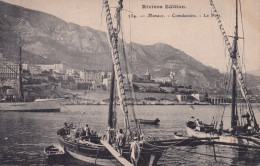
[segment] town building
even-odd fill
[[[151,80],[151,76],[148,69],[147,69],[146,73],[140,76],[141,80],[146,81],[150,81]]]
[[[63,63],[59,63],[61,64],[54,64],[54,69],[53,70],[54,72],[64,74],[65,72],[65,64]]]
[[[2,63],[0,63],[0,79],[3,80],[8,80],[17,79],[19,70],[19,65],[14,63],[2,60]]]
[[[196,100],[194,97],[189,94],[177,94],[176,97],[179,103],[191,102],[195,102]]]
[[[66,75],[71,76],[73,76],[78,75],[78,71],[75,69],[67,69],[66,71]]]
[[[47,71],[54,70],[55,69],[53,64],[38,64],[34,66],[39,66],[40,67],[42,71]]]
[[[221,95],[210,95],[208,98],[208,100],[210,103],[215,105],[225,103],[231,103],[232,99],[231,100],[231,96],[229,96],[223,95],[225,96]]]
[[[190,95],[196,99],[196,100],[200,102],[204,102],[207,101],[208,94],[206,92],[203,92],[199,93],[194,93]]]
[[[178,101],[181,103],[182,102],[186,102],[188,100],[188,96],[190,95],[182,94],[177,94],[176,96]]]
[[[29,71],[32,75],[36,75],[41,74],[42,70],[40,66],[31,66],[29,67]]]
[[[84,69],[82,72],[81,70],[79,74],[80,76],[80,81],[83,83],[90,83],[92,84],[93,82],[97,84],[101,84],[102,82],[103,77],[102,74],[103,72],[100,70],[88,70]]]
[[[175,77],[175,73],[171,70],[172,71],[168,74],[160,78],[156,78],[155,80],[156,82],[160,82],[164,84],[167,83],[171,83],[173,86],[175,82],[174,81]]]
[[[161,89],[159,83],[141,83],[139,82],[137,83],[138,82],[134,83],[134,85],[135,91],[146,92],[161,92]]]
[[[151,80],[151,76],[148,69],[147,69],[146,73],[142,75],[137,76],[136,74],[129,74],[128,77],[129,81],[132,82],[136,82],[151,83],[155,81],[153,80]]]
[[[23,63],[22,66],[23,71],[24,70],[28,70],[29,72],[30,65],[27,63]]]
[[[23,66],[23,70],[29,70],[29,72],[33,74],[38,74],[36,73],[41,74],[38,72],[47,71],[51,71],[51,70],[57,73],[61,73],[61,74],[65,73],[65,69],[66,67],[64,63],[56,64],[32,64],[24,63]]]

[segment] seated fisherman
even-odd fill
[[[198,118],[195,122],[196,124],[196,130],[201,131],[201,123]]]
[[[70,128],[68,124],[67,123],[66,121],[64,124],[64,129],[66,133],[66,135],[69,135],[70,133]]]
[[[222,119],[219,125],[218,134],[221,135],[222,135],[223,127],[223,122]]]
[[[91,135],[90,128],[89,129],[88,125],[87,123],[84,129],[85,133],[86,132],[85,136],[90,136]]]

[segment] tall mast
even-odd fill
[[[20,36],[20,40],[19,53],[19,69],[18,73],[19,83],[19,90],[18,95],[19,93],[19,99],[20,101],[24,101],[23,85],[22,78],[22,49],[21,38]]]
[[[114,115],[113,109],[114,95],[114,91],[115,77],[114,68],[114,64],[112,67],[111,81],[110,90],[110,96],[109,111],[108,120],[108,124],[110,128],[114,128],[115,126],[113,124],[113,113]]]
[[[237,114],[237,106],[236,102],[237,92],[237,78],[236,71],[233,67],[233,76],[232,93],[232,104],[231,121],[231,128],[234,130],[236,130],[238,117]],[[238,7],[237,0],[236,1],[236,20],[235,31],[235,35],[233,43],[233,54],[231,58],[236,61],[237,61],[237,48],[238,32]]]
[[[123,81],[123,75],[122,73],[119,59],[118,46],[117,37],[118,39],[118,33],[120,29],[120,23],[119,25],[120,19],[120,11],[123,9],[122,0],[119,0],[118,2],[118,6],[116,10],[117,22],[117,28],[114,28],[110,12],[109,3],[108,5],[108,0],[103,0],[103,3],[106,14],[106,20],[107,24],[108,36],[110,44],[112,59],[114,65],[115,77],[117,81],[118,97],[119,97],[120,105],[122,112],[124,116],[124,119],[126,131],[129,131],[129,133],[131,132],[130,129],[130,124],[128,116],[128,110],[126,102],[126,98],[125,93]]]
[[[229,41],[228,36],[225,30],[219,15],[215,6],[213,0],[209,0],[210,2],[211,7],[212,5],[214,15],[216,15],[217,22],[218,22],[221,33],[223,37],[229,53],[232,60],[232,67],[236,72],[237,79],[236,80],[238,83],[240,87],[242,95],[246,102],[248,108],[247,112],[250,116],[250,122],[254,122],[252,124],[255,131],[259,131],[259,126],[256,120],[252,106],[250,102],[250,96],[248,95],[248,91],[246,87],[245,82],[243,77],[242,72],[238,64],[237,59],[238,58],[233,58],[234,52],[234,50],[236,50],[236,54],[234,55],[237,55],[237,44],[238,36],[237,34],[236,40],[233,41],[236,42],[235,47],[236,45],[236,49],[233,49],[230,42]],[[238,7],[236,7],[236,12],[238,11]],[[232,125],[234,123],[231,123],[231,127]],[[237,18],[238,15],[236,15],[236,18]],[[235,32],[238,34],[238,31]],[[236,24],[238,21],[236,20]],[[238,27],[237,25],[236,27]],[[235,110],[234,112],[236,112]],[[236,121],[237,123],[237,120]]]

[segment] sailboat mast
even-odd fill
[[[20,101],[24,101],[23,85],[22,78],[22,49],[21,38],[20,36],[20,40],[19,53],[19,69],[18,73],[19,83],[19,93],[18,91],[19,95],[19,99]]]
[[[231,125],[232,129],[236,130],[238,117],[237,112],[237,105],[236,101],[237,93],[237,76],[236,71],[233,67],[233,76],[232,93],[232,106],[231,121]],[[235,35],[233,43],[233,52],[232,59],[233,61],[237,61],[237,48],[238,32],[238,1],[236,0],[236,20],[235,31]]]
[[[114,94],[114,88],[115,80],[114,65],[112,67],[111,81],[110,90],[110,96],[109,111],[108,120],[108,124],[110,128],[114,128],[116,126],[113,126],[113,113],[114,115],[113,110]]]
[[[232,60],[232,67],[236,72],[236,77],[237,75],[236,81],[239,84],[242,95],[246,102],[248,108],[247,113],[250,114],[250,121],[253,122],[254,126],[254,130],[258,132],[259,130],[259,126],[256,120],[252,106],[250,102],[250,96],[248,95],[248,91],[246,87],[244,78],[243,77],[242,72],[238,64],[237,59],[238,58],[233,58],[234,52],[235,49],[235,55],[237,55],[237,46],[238,34],[238,30],[235,31],[236,35],[234,42],[237,42],[232,47],[230,42],[229,41],[228,36],[223,26],[222,22],[215,6],[213,0],[209,0],[210,2],[211,7],[212,5],[214,15],[218,15],[217,16],[216,18],[219,25],[220,30],[225,42],[226,46]],[[238,29],[238,14],[236,14],[236,19],[237,17],[236,24],[236,28]],[[232,124],[234,124],[232,120],[235,119],[235,114],[234,117],[232,115],[231,127],[233,128]],[[236,9],[236,13],[238,13],[238,5],[236,5]],[[236,109],[234,109],[234,113],[236,113]]]
[[[120,26],[121,25],[117,24],[117,28],[114,28],[110,12],[109,3],[108,5],[108,0],[103,0],[104,10],[105,8],[106,13],[106,17],[108,36],[110,44],[112,59],[114,66],[115,76],[117,84],[118,94],[121,109],[124,116],[124,119],[126,131],[129,131],[130,134],[130,124],[128,116],[128,110],[126,102],[126,98],[125,93],[123,81],[123,75],[121,69],[119,58],[117,36],[118,38],[118,33],[120,29]],[[120,16],[120,11],[123,9],[122,0],[119,0],[118,2],[118,6],[116,10],[118,24],[120,22],[119,18]]]

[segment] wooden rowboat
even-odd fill
[[[160,122],[159,118],[157,118],[153,120],[139,119],[136,120],[141,124],[154,125],[158,125],[159,121]]]
[[[49,159],[62,159],[63,156],[64,158],[65,152],[64,150],[61,146],[57,145],[51,145],[45,148],[44,149],[44,153],[47,157]]]

